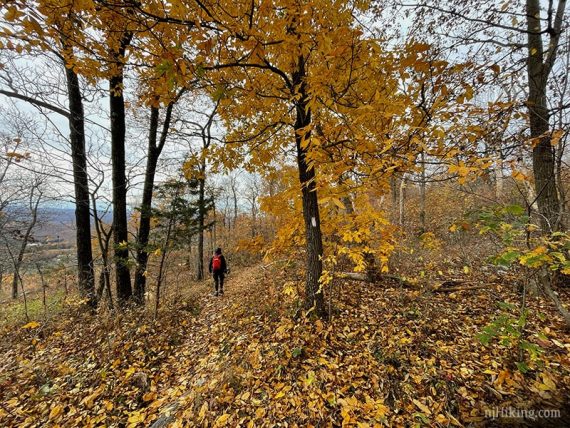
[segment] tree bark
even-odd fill
[[[201,162],[200,169],[198,204],[198,224],[199,228],[198,233],[197,267],[196,278],[198,280],[204,280],[204,228],[206,211],[205,208],[205,172],[206,168],[205,161]]]
[[[503,164],[503,160],[502,155],[499,150],[499,157],[497,158],[495,170],[495,197],[498,202],[502,201],[504,192],[504,181]]]
[[[557,295],[554,291],[551,286],[551,276],[549,272],[545,272],[545,273],[541,278],[541,282],[544,290],[546,294],[554,303],[556,308],[562,316],[566,324],[566,328],[570,330],[570,312],[566,309]]]
[[[127,209],[126,199],[127,195],[127,187],[125,169],[125,141],[126,137],[125,108],[123,93],[123,70],[120,66],[120,71],[114,76],[109,79],[111,128],[111,144],[113,195],[113,222],[114,256],[118,305],[124,305],[132,296],[132,291],[129,264]],[[118,62],[124,55],[128,42],[123,42],[117,56]]]
[[[293,76],[293,88],[300,97],[296,104],[296,120],[294,125],[299,177],[301,186],[303,214],[305,226],[306,244],[306,288],[305,305],[307,309],[314,308],[317,315],[321,317],[326,316],[324,297],[319,282],[323,267],[322,263],[323,247],[316,184],[315,169],[313,165],[309,166],[307,162],[307,139],[311,137],[308,127],[311,123],[311,112],[308,106],[309,97],[307,91],[305,80],[306,76],[305,63],[305,57],[299,56],[297,65],[297,69]]]
[[[252,199],[251,214],[252,218],[251,233],[251,238],[255,238],[257,234],[257,214],[256,197],[253,197]]]
[[[421,232],[422,234],[427,231],[426,224],[426,187],[427,183],[426,176],[425,151],[424,153],[423,149],[420,155],[421,163],[421,170],[420,193],[420,213],[419,213]]]
[[[405,198],[406,180],[405,173],[401,178],[399,185],[399,191],[398,196],[399,200],[398,219],[398,223],[400,227],[404,227],[405,213]]]
[[[154,186],[155,175],[158,161],[165,144],[171,120],[173,106],[176,101],[174,100],[168,104],[160,137],[160,139],[157,144],[159,117],[159,107],[151,107],[151,114],[149,132],[149,139],[146,170],[143,191],[142,201],[140,210],[141,214],[137,242],[136,267],[134,285],[134,299],[137,304],[144,304],[144,298],[146,290],[146,273],[148,262],[148,244],[150,232],[150,225],[152,214],[152,201]]]
[[[394,225],[398,223],[399,214],[398,216],[399,210],[399,196],[398,192],[399,190],[399,186],[398,181],[395,175],[390,176],[390,182],[391,204],[391,220]]]
[[[89,304],[93,307],[97,305],[95,290],[91,235],[90,200],[85,145],[84,110],[78,76],[72,69],[65,67],[69,102],[69,120],[71,151],[73,169],[75,202],[76,238],[76,248],[79,288],[82,295],[88,299]]]
[[[230,184],[231,184],[231,188],[233,199],[233,210],[234,212],[233,227],[235,230],[237,223],[238,211],[238,207],[237,186],[237,179],[236,177],[232,177]]]
[[[215,199],[212,206],[213,216],[214,221],[211,230],[211,234],[210,239],[211,237],[210,247],[212,247],[212,250],[215,245],[216,245],[217,239],[217,223],[218,225],[217,218]]]
[[[105,288],[107,292],[108,305],[111,310],[114,306],[111,289],[111,283],[110,272],[111,270],[109,262],[109,244],[113,233],[112,228],[107,232],[105,232],[101,219],[98,212],[95,194],[99,187],[96,187],[91,195],[91,200],[93,211],[95,230],[101,254],[103,264],[99,283],[103,285],[96,292],[97,302],[101,302]]]
[[[140,209],[140,219],[138,235],[135,276],[134,283],[134,301],[138,304],[144,304],[144,299],[146,288],[146,272],[148,260],[148,241],[150,233],[150,226],[152,202],[152,196],[158,156],[156,143],[158,131],[159,111],[158,107],[152,107],[151,111],[149,133],[149,139],[147,155],[147,160],[143,190],[142,201]]]
[[[533,142],[532,160],[538,209],[541,216],[541,224],[544,232],[555,231],[561,229],[560,207],[555,178],[555,156],[554,149],[551,145],[551,138],[549,126],[549,114],[547,104],[547,82],[556,54],[557,45],[560,29],[559,20],[564,11],[565,1],[560,1],[557,16],[555,20],[548,51],[545,56],[543,48],[540,15],[540,0],[526,0],[526,7],[528,43],[527,71],[529,90],[527,105],[529,111],[530,135]]]

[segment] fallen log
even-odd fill
[[[363,273],[349,272],[341,272],[336,275],[340,278],[347,279],[366,282],[372,283],[376,283],[385,280],[392,280],[397,282],[401,285],[407,287],[413,287],[413,284],[402,278],[398,276],[394,275],[386,274],[382,274],[371,277],[368,275]]]
[[[463,291],[476,290],[488,288],[486,285],[475,286],[471,286],[465,285],[465,286],[443,287],[433,288],[432,291],[435,292],[450,292]]]
[[[469,281],[458,279],[449,279],[451,280],[446,280],[441,283],[437,288],[439,288],[457,286],[461,284],[471,283],[471,281]]]

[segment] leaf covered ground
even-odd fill
[[[245,269],[228,279],[225,297],[211,297],[209,283],[193,284],[166,304],[155,321],[150,314],[138,311],[90,315],[71,304],[62,315],[46,322],[4,326],[0,363],[0,425],[24,427],[63,426],[204,426],[362,427],[373,426],[489,426],[499,422],[485,416],[485,411],[503,408],[561,410],[560,418],[539,420],[502,420],[516,427],[524,422],[529,426],[567,426],[570,391],[570,337],[549,302],[535,298],[528,300],[532,315],[526,328],[526,339],[539,345],[542,353],[525,374],[516,369],[519,349],[493,342],[484,347],[476,337],[500,312],[497,301],[518,302],[518,297],[507,284],[489,283],[488,288],[447,294],[405,289],[389,284],[372,286],[359,282],[342,282],[339,295],[334,291],[332,321],[313,320],[294,305],[302,285],[288,281],[292,274],[283,268],[264,269],[259,266]]]

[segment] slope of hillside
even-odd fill
[[[5,327],[6,338],[1,344],[0,383],[4,391],[0,408],[0,423],[4,426],[251,426],[348,426],[409,426],[413,424],[437,426],[493,425],[492,412],[500,408],[552,409],[563,412],[556,418],[541,419],[543,426],[565,426],[570,392],[570,336],[561,332],[562,323],[549,304],[537,299],[530,302],[532,309],[546,316],[529,320],[527,338],[540,345],[542,354],[525,375],[515,369],[516,349],[503,345],[484,347],[475,336],[500,312],[495,302],[516,298],[503,284],[487,283],[483,289],[445,294],[344,282],[334,301],[331,321],[315,320],[296,310],[297,284],[287,281],[291,274],[285,269],[265,269],[257,265],[229,277],[225,297],[212,297],[209,283],[189,284],[165,306],[155,321],[150,313],[99,314],[98,323],[71,304],[67,316],[46,324]],[[520,426],[526,421],[510,420]]]

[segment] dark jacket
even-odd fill
[[[225,258],[223,255],[220,255],[221,259],[221,272],[225,274],[226,272],[227,274],[227,266]],[[212,270],[213,262],[213,256],[210,260],[209,265],[209,272],[212,273],[213,273],[213,268]]]

